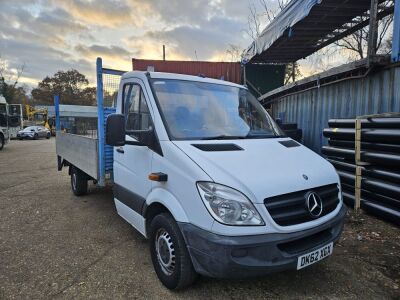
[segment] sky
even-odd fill
[[[154,59],[162,59],[162,45],[166,44],[166,58],[170,60],[189,60],[230,61],[229,55],[225,52],[231,43],[243,49],[250,45],[251,39],[246,33],[250,5],[259,5],[259,1],[255,0],[124,0],[116,1],[80,0],[0,0],[0,56],[11,72],[16,72],[20,66],[24,65],[23,75],[19,82],[28,86],[33,87],[46,76],[50,76],[59,70],[76,69],[86,75],[93,85],[95,76],[95,60],[98,56],[103,57],[103,66],[124,70],[131,70],[131,58]],[[276,6],[276,0],[269,0],[272,6]]]

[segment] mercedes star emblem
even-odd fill
[[[322,201],[318,194],[317,194],[314,192],[310,192],[305,195],[306,200],[306,208],[308,209],[310,216],[314,218],[318,218],[321,214],[323,209]]]

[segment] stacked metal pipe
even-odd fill
[[[375,118],[363,119],[361,122],[361,149],[360,153],[362,165],[361,170],[362,177],[361,182],[361,208],[368,212],[400,225],[400,117],[382,118]],[[342,186],[344,200],[347,205],[353,207],[355,200],[355,182],[356,178],[355,145],[355,119],[331,119],[328,124],[330,128],[324,129],[323,134],[328,140],[328,146],[322,147],[322,153],[326,155],[328,160],[334,165],[340,177]]]

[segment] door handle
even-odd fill
[[[122,148],[117,148],[116,151],[123,154],[124,153],[124,149]]]

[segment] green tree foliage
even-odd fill
[[[59,95],[62,104],[77,105],[96,105],[96,87],[89,87],[89,82],[85,75],[74,69],[66,71],[59,71],[51,77],[46,77],[40,82],[38,83],[38,87],[32,90],[32,96],[36,104],[53,105],[53,95]]]

